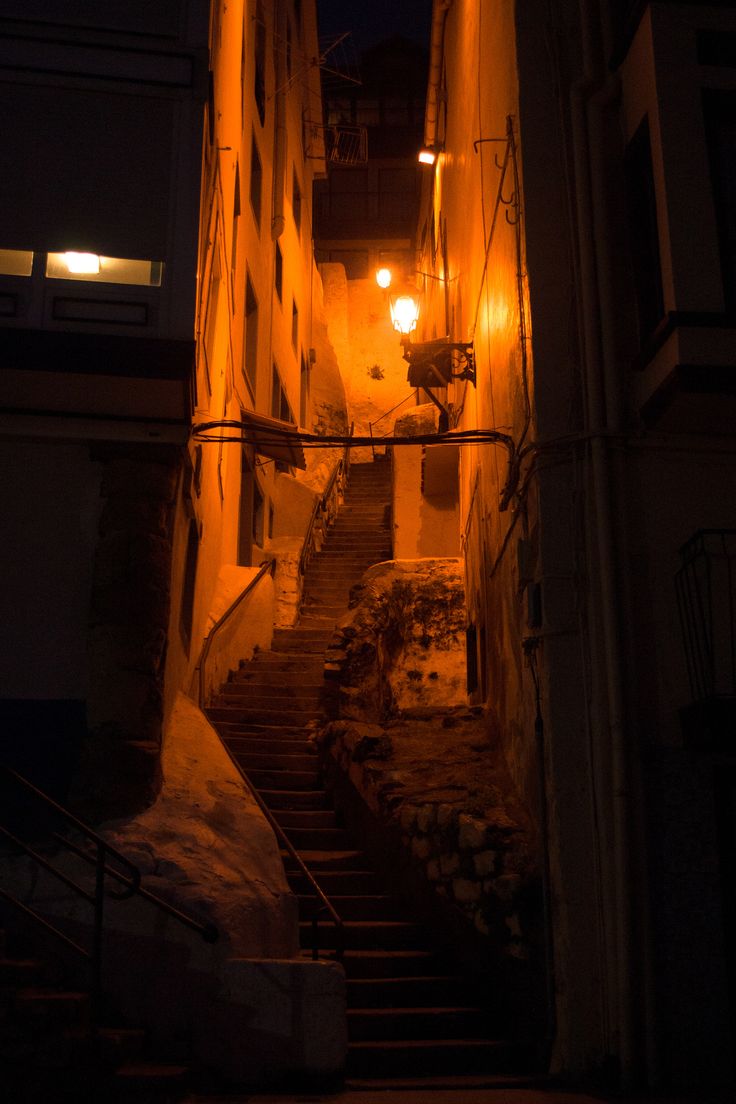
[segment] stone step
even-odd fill
[[[329,797],[323,788],[312,791],[266,790],[261,791],[260,795],[267,807],[272,811],[306,809],[320,810],[329,807]]]
[[[249,777],[255,772],[306,772],[317,771],[318,759],[315,752],[308,754],[253,754],[233,752],[234,757]]]
[[[352,978],[346,981],[348,1008],[375,1008],[438,1005],[462,1005],[468,1000],[468,983],[463,979],[453,975],[374,978]]]
[[[302,828],[333,829],[338,828],[336,813],[332,809],[310,810],[283,810],[275,812],[275,818],[283,828]]]
[[[338,828],[310,828],[291,827],[283,828],[290,842],[299,853],[305,850],[322,850],[330,852],[348,848],[350,844],[350,837],[344,829]]]
[[[313,871],[316,879],[328,898],[332,898],[342,895],[363,895],[380,894],[382,886],[379,879],[374,870],[360,869],[350,869],[338,870],[325,868]],[[302,873],[298,871],[287,872],[287,876],[291,889],[298,894],[307,892],[307,881]]]
[[[344,946],[352,950],[381,950],[420,949],[426,940],[424,929],[415,923],[408,921],[347,921],[344,925]],[[302,946],[307,945],[310,925],[302,921],[299,926],[302,938]],[[325,949],[332,949],[332,934],[324,932],[321,937],[329,937],[326,942],[321,942],[320,946]]]
[[[472,1038],[360,1041],[351,1042],[348,1049],[347,1072],[350,1077],[425,1076],[443,1075],[458,1070],[464,1073],[482,1072],[511,1073],[521,1068],[522,1048],[505,1040],[489,1040]]]
[[[254,738],[288,742],[295,740],[300,741],[306,740],[310,732],[309,727],[304,725],[296,726],[261,725],[253,723],[241,724],[235,722],[215,721],[215,727],[221,736],[226,742],[237,738]]]
[[[264,789],[271,790],[313,791],[319,788],[321,781],[321,776],[319,770],[309,771],[295,771],[251,770],[246,772],[251,783],[259,792]]]
[[[350,948],[345,953],[342,962],[348,980],[357,979],[387,979],[399,977],[427,976],[437,967],[437,954],[431,950],[413,949],[360,949]]]
[[[286,710],[266,708],[256,710],[234,705],[216,705],[208,708],[208,714],[211,720],[245,726],[252,724],[259,725],[278,725],[283,724],[290,727],[305,727],[309,721],[317,719],[321,716],[320,710],[316,708],[304,710]]]
[[[482,1009],[470,1006],[442,1007],[417,1007],[348,1009],[348,1036],[351,1041],[366,1040],[425,1040],[461,1038],[487,1040],[492,1030],[489,1017]]]
[[[338,895],[328,893],[325,888],[326,893],[338,914],[344,920],[395,920],[406,919],[404,912],[395,898],[383,894],[352,896]],[[303,899],[300,894],[299,899],[301,905]]]
[[[246,689],[235,690],[216,696],[212,703],[212,707],[225,706],[254,710],[302,711],[319,712],[320,708],[321,693],[316,692],[299,694],[290,693],[290,688],[285,685],[279,688],[274,687],[269,694],[267,687],[265,693],[251,693]]]
[[[88,1027],[90,1012],[90,1001],[89,994],[84,992],[59,990],[48,990],[44,988],[31,987],[17,990],[13,997],[13,1005],[16,1019],[24,1025],[32,1025],[33,1031],[44,1031],[59,1025]]]
[[[297,639],[284,638],[274,642],[274,648],[281,651],[286,654],[298,655],[306,653],[310,654],[323,656],[326,649],[330,641],[332,633],[325,635],[321,634],[317,637]]]
[[[305,849],[300,852],[301,859],[319,882],[325,872],[332,871],[354,871],[363,869],[372,873],[370,865],[364,853],[353,849],[345,849],[329,852]],[[282,852],[287,877],[291,877],[296,869],[292,859],[287,852]]]
[[[307,740],[285,739],[280,740],[254,737],[228,737],[226,741],[227,747],[235,756],[242,755],[254,756],[291,755],[311,756],[315,754],[314,744]]]
[[[287,671],[266,670],[258,668],[243,669],[232,676],[231,680],[223,687],[223,693],[240,693],[280,687],[292,694],[304,692],[314,694],[323,689],[324,681],[321,664],[312,675],[302,673],[298,668]]]

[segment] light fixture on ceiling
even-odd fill
[[[64,258],[69,272],[74,274],[97,275],[100,271],[100,256],[95,254],[72,251],[68,251],[64,253]]]

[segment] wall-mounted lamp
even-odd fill
[[[427,148],[420,149],[418,156],[418,162],[421,164],[430,165],[434,165],[436,161],[436,153],[433,149]]]
[[[390,310],[393,327],[402,335],[402,342],[408,342],[410,334],[416,330],[420,310],[419,297],[417,293],[405,292],[399,295],[390,297]]]
[[[385,267],[382,267],[376,271],[376,281],[379,287],[386,289],[391,285],[392,279],[392,273],[390,269]]]

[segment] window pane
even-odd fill
[[[33,252],[20,250],[0,249],[0,274],[19,276],[30,276],[33,262]]]
[[[159,261],[123,259],[73,251],[47,254],[46,277],[51,278],[94,282],[152,286],[161,286],[163,263]]]

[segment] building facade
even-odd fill
[[[435,0],[425,143],[435,150],[420,227],[419,278],[423,315],[413,339],[471,344],[476,379],[456,352],[435,395],[447,406],[450,429],[496,431],[497,441],[460,449],[460,527],[468,600],[468,687],[471,700],[485,705],[495,748],[536,821],[545,890],[552,1068],[675,1085],[726,1083],[733,1077],[733,714],[734,680],[722,669],[734,638],[734,610],[729,588],[733,526],[733,189],[736,12],[730,4],[496,3]],[[690,688],[684,643],[711,662],[709,689]],[[678,611],[677,576],[682,599],[697,607],[684,642]],[[701,569],[712,585],[708,596],[693,580]]]
[[[192,425],[259,415],[293,425],[344,424],[336,365],[319,328],[321,290],[312,255],[312,181],[325,167],[314,3],[210,3],[206,0],[62,5],[40,1],[3,6],[2,96],[8,124],[3,139],[0,283],[2,338],[0,395],[6,544],[3,575],[4,662],[0,692],[11,758],[60,795],[72,787],[100,814],[146,802],[157,791],[161,738],[176,692],[190,688],[225,567],[238,568],[241,587],[267,553],[270,538],[302,536],[314,492],[294,490],[301,455],[193,440]]]

